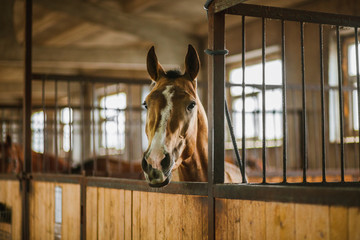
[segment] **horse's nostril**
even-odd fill
[[[144,159],[146,158],[143,158],[141,166],[142,166],[143,171],[147,171],[148,167],[148,164],[146,160]]]
[[[170,156],[167,152],[165,155],[165,157],[161,162],[162,169],[165,171],[168,170],[169,166],[170,168]]]

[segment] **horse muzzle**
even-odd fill
[[[169,154],[165,154],[165,158],[161,161],[161,165],[162,169],[161,170],[153,167],[152,165],[148,163],[144,156],[142,163],[142,168],[144,172],[145,176],[146,179],[149,184],[150,187],[157,187],[155,188],[163,187],[170,183],[171,177],[171,173],[170,162],[171,162]]]

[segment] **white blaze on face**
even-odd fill
[[[148,161],[148,163],[152,165],[153,168],[161,169],[161,161],[165,156],[165,146],[166,128],[168,120],[170,116],[171,111],[173,107],[172,96],[173,98],[174,92],[172,91],[173,87],[174,86],[167,86],[165,90],[162,93],[164,96],[166,100],[166,104],[165,108],[161,111],[161,118],[160,123],[157,130],[156,131],[152,140],[151,143],[149,150],[146,157]]]

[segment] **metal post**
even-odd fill
[[[23,107],[24,115],[23,113],[24,120],[23,124],[24,154],[24,163],[22,185],[22,239],[29,239],[30,235],[29,222],[30,222],[29,199],[30,183],[30,179],[28,175],[31,174],[32,169],[31,156],[31,116],[32,96],[31,98],[32,90],[32,25],[32,0],[25,0],[25,10],[26,18],[25,25],[25,66],[24,70],[25,80],[24,88]]]
[[[224,182],[224,123],[225,90],[225,85],[224,80],[225,76],[224,65],[225,62],[224,55],[213,55],[209,58],[208,79],[208,109],[209,123],[208,138],[209,140],[208,157],[208,236],[209,240],[215,239],[215,201],[213,189],[214,184]],[[214,50],[220,50],[224,49],[224,39],[225,17],[223,13],[219,13],[215,14],[214,8],[214,4],[211,4],[208,11],[208,25],[209,29],[208,48]]]

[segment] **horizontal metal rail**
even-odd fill
[[[250,17],[268,18],[289,21],[312,23],[334,25],[349,27],[356,27],[360,26],[360,16],[353,16],[338,14],[327,13],[311,11],[283,8],[264,6],[240,3],[227,9],[223,9],[221,6],[215,9],[216,12],[223,12],[227,14],[238,15],[244,15]]]

